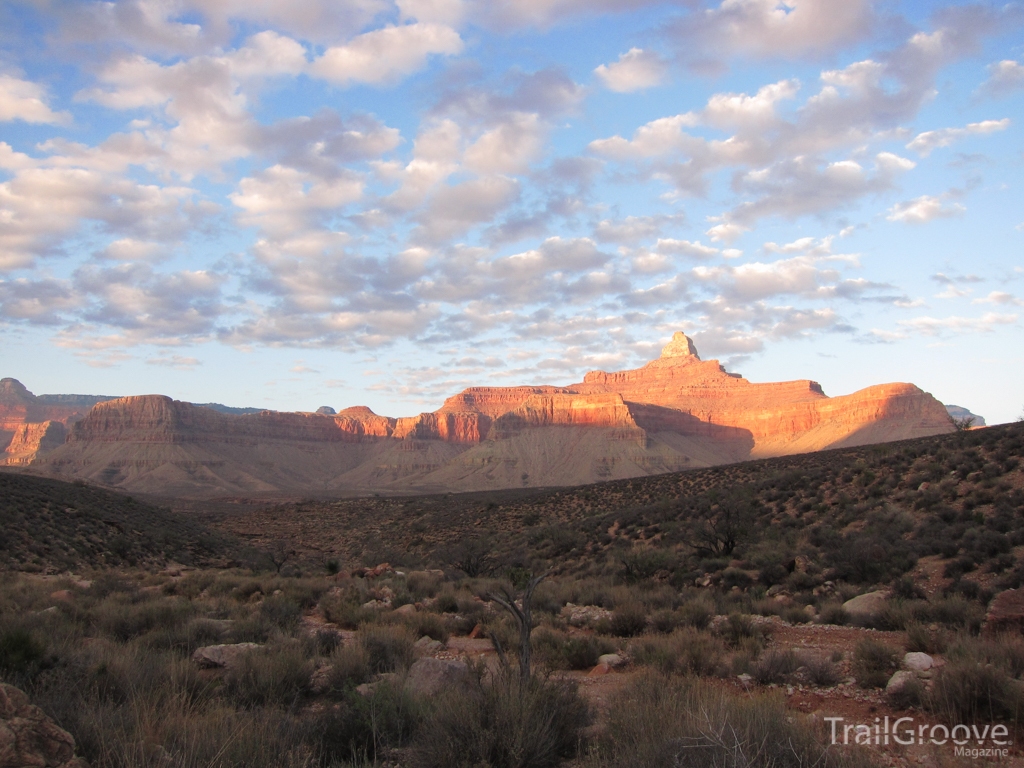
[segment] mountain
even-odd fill
[[[725,464],[751,459],[941,434],[953,429],[942,404],[912,384],[884,384],[841,397],[827,397],[817,383],[808,380],[757,385],[724,370],[717,361],[702,361],[688,336],[677,332],[659,358],[634,371],[588,373],[582,382],[564,387],[472,387],[448,399],[438,411],[400,418],[381,416],[364,407],[346,408],[335,414],[270,412],[230,415],[152,394],[101,402],[71,427],[66,443],[33,459],[32,470],[67,478],[81,478],[136,492],[193,497],[287,493],[343,493],[457,491],[536,486],[563,486]]]
[[[986,421],[983,417],[973,413],[968,409],[961,406],[946,403],[945,408],[949,416],[953,419],[959,420],[963,423],[968,423],[964,420],[970,420],[969,426],[978,427],[986,426]]]

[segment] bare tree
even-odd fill
[[[281,569],[286,562],[295,554],[295,550],[291,547],[289,543],[283,539],[276,539],[270,545],[267,550],[267,554],[271,562],[275,567],[277,573],[280,574]]]
[[[957,432],[965,432],[970,430],[977,419],[973,416],[956,417],[950,414],[949,420]]]
[[[707,557],[729,557],[743,538],[749,533],[755,516],[749,499],[741,498],[711,498],[709,502],[696,513],[687,543],[699,555]]]
[[[500,588],[500,594],[492,592],[487,595],[488,599],[496,603],[512,616],[519,628],[519,654],[520,676],[524,683],[529,680],[531,673],[532,597],[537,586],[548,574],[548,570],[539,575],[525,580],[521,595],[517,599],[515,579],[512,584],[503,584]],[[507,658],[496,636],[491,632],[490,638],[503,664],[508,667]]]

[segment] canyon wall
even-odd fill
[[[223,413],[154,394],[98,401],[84,417],[68,403],[40,402],[12,379],[0,389],[0,428],[7,430],[6,461],[64,477],[80,477],[129,490],[196,496],[314,491],[359,493],[463,490],[536,485],[569,485],[740,461],[745,459],[938,434],[953,429],[942,404],[910,383],[883,384],[840,397],[829,397],[810,379],[758,385],[725,370],[717,361],[702,361],[690,338],[678,332],[657,359],[633,371],[587,373],[582,382],[570,386],[474,387],[448,398],[437,411],[399,418],[377,415],[367,407],[350,407],[335,413]],[[42,418],[67,413],[65,420]]]

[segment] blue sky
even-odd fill
[[[297,410],[364,404],[392,416],[432,410],[464,386],[578,382],[587,370],[632,368],[651,358],[676,329],[692,335],[701,354],[754,381],[812,378],[834,396],[886,381],[913,381],[943,401],[967,406],[993,423],[1016,419],[1024,408],[1024,141],[1024,6],[1018,3],[873,2],[866,0],[200,0],[8,0],[0,6],[0,370],[38,393],[165,394],[180,399]]]

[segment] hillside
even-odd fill
[[[212,531],[204,525],[148,503],[81,483],[70,483],[6,471],[0,473],[0,570],[60,572],[84,568],[136,566],[143,567],[174,562],[199,565],[222,564],[236,552],[233,537]]]
[[[546,491],[526,490],[403,498],[374,498],[290,503],[243,514],[221,513],[214,525],[259,545],[286,538],[310,560],[336,559],[369,565],[384,562],[457,568],[475,559],[482,571],[514,563],[550,566],[563,573],[654,575],[681,586],[706,573],[718,579],[733,565],[770,584],[790,578],[797,557],[808,566],[810,587],[833,578],[856,584],[887,583],[922,563],[940,564],[946,586],[967,578],[983,585],[1018,586],[1024,576],[1020,555],[1024,541],[1024,424],[1018,423],[957,434],[754,461],[721,467]]]
[[[387,417],[358,406],[331,413],[222,413],[157,395],[134,396],[100,403],[71,427],[65,444],[38,444],[32,470],[67,479],[78,478],[136,493],[197,498],[228,495],[418,493],[582,484],[726,464],[751,459],[941,434],[954,429],[945,408],[933,397],[907,382],[878,385],[847,395],[828,398],[815,381],[752,383],[712,361],[702,361],[689,338],[679,332],[656,359],[636,370],[615,372],[591,371],[582,382],[567,386],[471,387],[447,399],[439,410],[410,417]]]

